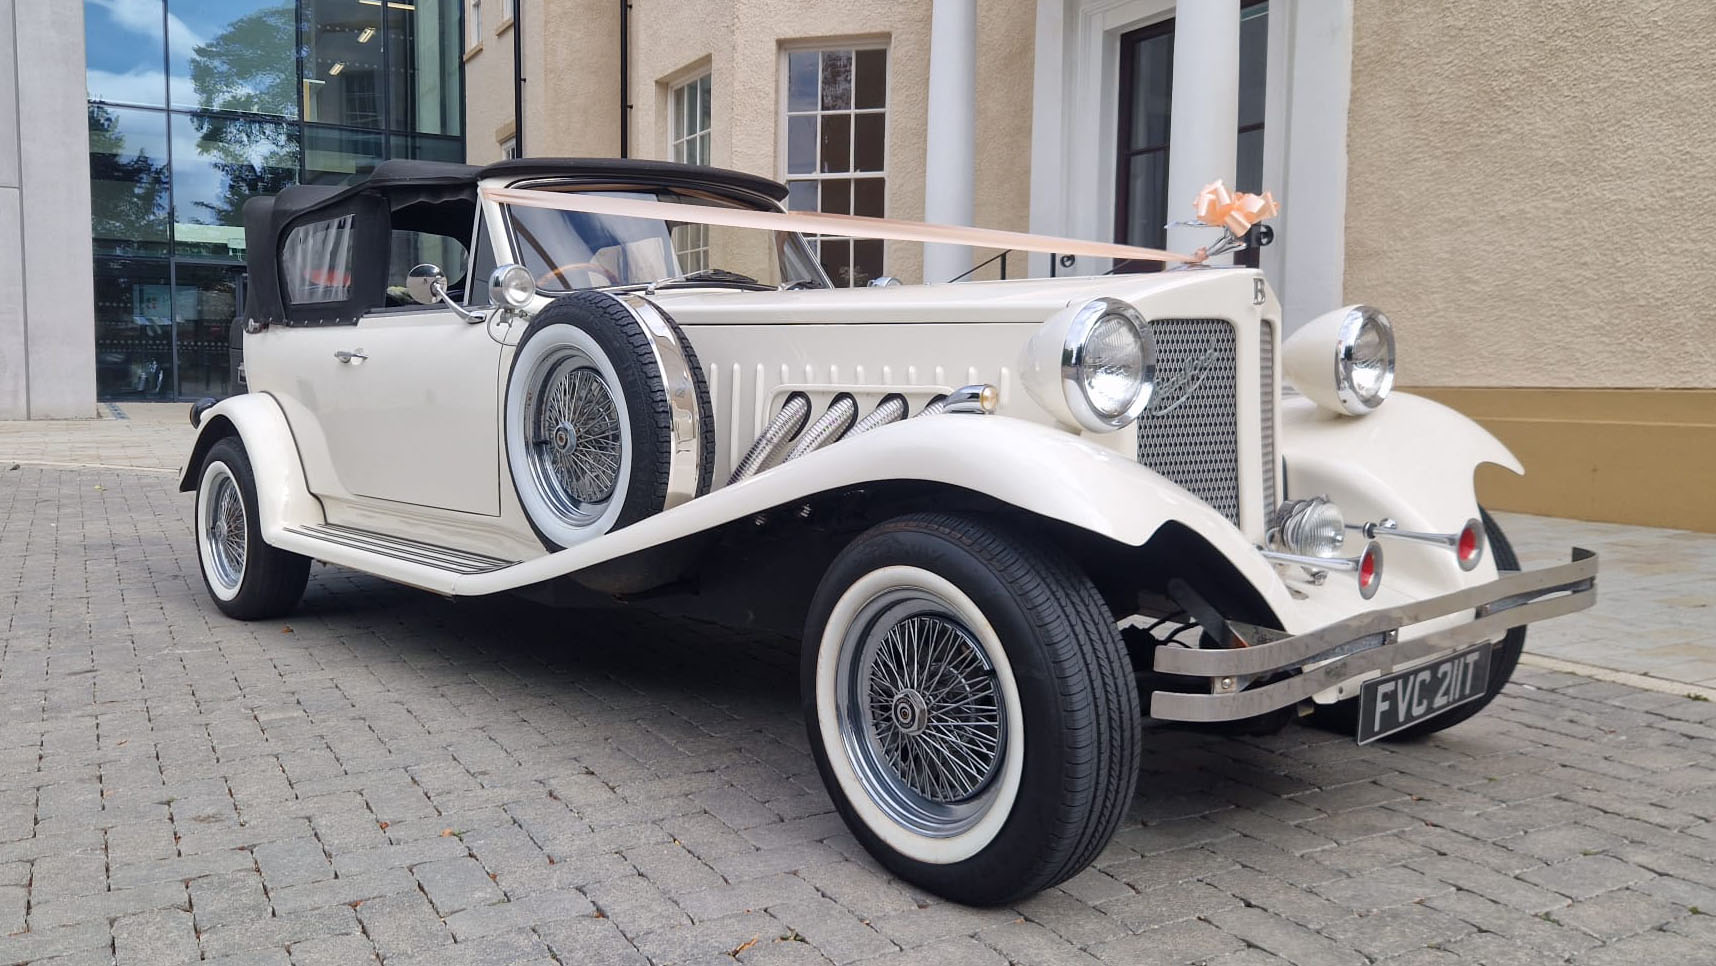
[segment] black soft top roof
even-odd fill
[[[522,158],[480,166],[448,162],[399,159],[380,162],[367,176],[343,185],[292,185],[271,196],[252,198],[244,206],[244,223],[250,276],[245,314],[248,318],[273,321],[284,318],[276,260],[280,237],[299,217],[323,209],[378,205],[382,198],[393,211],[415,204],[475,203],[476,182],[485,178],[504,178],[516,181],[550,178],[595,185],[618,184],[711,190],[764,206],[787,197],[787,187],[771,179],[727,169],[640,159],[575,158]],[[369,249],[386,238],[367,239]]]

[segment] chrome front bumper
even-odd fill
[[[1297,636],[1229,621],[1226,648],[1155,647],[1154,670],[1160,673],[1208,679],[1209,693],[1152,692],[1149,714],[1156,719],[1192,722],[1215,722],[1245,719],[1304,701],[1323,691],[1372,672],[1386,672],[1481,642],[1499,640],[1510,628],[1579,611],[1594,604],[1598,557],[1593,551],[1573,547],[1570,564],[1513,573],[1489,583],[1398,606],[1369,611]],[[1400,628],[1439,618],[1476,612],[1471,622],[1402,642],[1399,637]],[[1250,682],[1284,673],[1290,675],[1252,688]]]

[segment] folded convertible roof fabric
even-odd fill
[[[808,212],[774,212],[740,208],[614,197],[585,191],[553,191],[511,188],[482,188],[483,198],[500,203],[622,217],[630,217],[711,225],[850,237],[949,244],[1056,254],[1187,263],[1201,260],[1192,256],[1150,248],[962,226],[939,225],[884,218]]]

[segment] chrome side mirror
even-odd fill
[[[447,280],[440,267],[430,263],[424,263],[413,267],[409,272],[406,279],[407,294],[419,304],[430,305],[440,302],[466,322],[474,324],[484,321],[485,316],[481,313],[473,313],[450,297],[447,291]]]
[[[430,305],[442,300],[446,289],[446,277],[440,267],[430,263],[415,265],[409,272],[406,279],[406,289],[411,298],[419,304]]]
[[[866,287],[891,287],[898,286],[902,284],[898,278],[890,276],[879,276],[869,280]]]

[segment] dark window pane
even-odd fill
[[[883,260],[884,242],[878,239],[862,239],[853,241],[853,284],[857,286],[865,285],[883,274]]]
[[[1133,78],[1132,104],[1131,145],[1134,149],[1165,146],[1169,139],[1173,62],[1173,34],[1169,33],[1147,37],[1136,42]]]
[[[852,85],[853,51],[823,51],[821,57],[821,90],[820,105],[822,110],[846,110],[852,107]]]
[[[238,312],[237,280],[242,268],[181,263],[176,267],[176,285],[173,303],[177,335],[178,394],[182,397],[225,396],[228,392],[231,327]]]
[[[885,180],[880,178],[864,178],[853,181],[854,195],[853,214],[869,217],[883,217],[885,212]]]
[[[174,313],[166,259],[96,258],[94,272],[97,384],[99,397],[106,399],[170,398],[174,390],[172,375],[172,321]]]
[[[1240,39],[1238,122],[1241,127],[1264,123],[1268,20],[1268,4],[1263,3],[1246,7],[1242,12]]]
[[[818,207],[818,182],[807,180],[789,181],[788,209],[794,211],[816,211]]]
[[[488,289],[488,280],[496,267],[494,252],[486,222],[479,221],[474,238],[475,248],[471,258],[470,283],[467,287],[467,304],[486,305],[492,301]]]
[[[392,134],[390,157],[453,162],[464,162],[464,144],[460,138],[444,136],[420,134],[403,135]]]
[[[387,277],[388,304],[411,305],[416,303],[410,299],[404,288],[408,274],[414,266],[427,263],[440,267],[448,282],[449,293],[456,299],[462,298],[470,281],[466,276],[468,258],[465,239],[426,232],[394,229],[391,233]],[[486,287],[486,277],[481,283]]]
[[[241,212],[245,200],[260,194],[272,194],[297,180],[299,157],[297,126],[285,122],[231,119],[223,116],[174,114],[172,118],[174,190],[174,234],[178,256],[243,259],[245,246]]]
[[[851,170],[851,114],[834,114],[822,116],[820,150],[820,170],[824,173],[839,173]]]
[[[1263,128],[1258,128],[1242,132],[1238,136],[1235,188],[1240,191],[1258,193],[1264,190],[1262,183],[1263,147]]]
[[[887,51],[879,49],[857,51],[856,56],[856,74],[854,82],[854,106],[859,109],[886,108],[887,70]]]
[[[1149,247],[1164,247],[1165,241],[1167,171],[1167,152],[1159,151],[1132,157],[1129,162],[1127,229],[1124,243]]]
[[[836,286],[850,286],[852,282],[852,275],[850,267],[851,241],[843,239],[828,239],[820,242],[820,260],[825,272]]]
[[[390,3],[386,6],[389,119],[390,129],[442,135],[460,134],[460,70],[462,54],[458,11],[452,3],[419,2],[410,4]]]
[[[380,15],[383,9],[380,3],[367,4],[357,0],[301,0],[304,18],[302,39],[306,49],[301,63],[305,121],[371,128],[381,127],[383,112],[381,99],[383,63]]]
[[[817,117],[813,115],[807,116],[793,116],[788,118],[788,162],[787,169],[789,174],[812,173],[816,171],[816,157]]]
[[[817,109],[818,92],[819,56],[814,50],[788,54],[788,111],[812,111]]]
[[[93,243],[97,253],[166,255],[170,216],[166,113],[92,105],[88,107]]]
[[[851,196],[852,182],[845,179],[828,179],[822,181],[821,202],[821,211],[825,213],[851,214]]]
[[[854,135],[855,171],[880,171],[884,170],[885,144],[885,114],[856,114],[854,118]]]
[[[711,105],[712,85],[712,75],[706,74],[697,82],[698,100],[698,106],[695,130],[704,131],[710,130],[712,126],[712,109]],[[707,154],[703,161],[707,164]]]
[[[161,0],[139,0],[118,4],[101,0],[86,0],[84,5],[87,93],[91,100],[162,107],[167,99],[163,57],[163,24]]]
[[[168,44],[171,106],[178,108],[220,110],[296,117],[298,110],[298,87],[296,75],[294,3],[289,0],[168,0]]]
[[[382,136],[376,132],[347,130],[318,125],[304,125],[304,151],[305,183],[339,184],[357,175],[369,172],[382,159]]]

